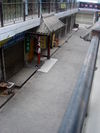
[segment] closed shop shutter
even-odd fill
[[[76,15],[76,23],[81,24],[88,24],[92,25],[93,24],[93,20],[94,14],[90,14],[86,13],[88,14],[84,13],[80,13]]]
[[[4,51],[5,65],[6,75],[7,79],[8,79],[23,68],[24,64],[24,41],[21,41],[15,44],[15,45],[5,49]]]

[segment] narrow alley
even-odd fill
[[[81,69],[89,47],[90,42],[84,41],[84,40],[80,38],[80,36],[85,30],[86,29],[80,27],[78,31],[72,31],[72,35],[69,40],[65,41],[64,45],[61,45],[54,55],[52,57],[53,59],[57,59],[57,61],[51,69],[46,73],[38,71],[31,78],[15,95],[0,111],[0,133],[57,133],[63,118],[65,112],[72,94]]]

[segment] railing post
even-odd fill
[[[6,81],[6,72],[5,63],[4,52],[4,48],[2,48],[1,51],[1,59],[2,71],[2,79]]]
[[[51,5],[49,4],[51,4],[49,0],[48,5],[48,13],[50,13],[50,11]]]
[[[50,59],[50,36],[51,35],[47,36],[48,41],[47,50],[47,59]]]
[[[65,3],[66,7],[66,12],[67,10],[67,2]]]
[[[72,3],[70,1],[70,10],[71,8]]]
[[[38,38],[38,42],[37,46],[38,50],[37,53],[38,51],[38,62],[37,62],[39,66],[40,64],[41,53],[40,40],[40,35]]]
[[[2,2],[0,2],[0,15],[1,27],[5,26],[4,25],[3,18],[3,13]]]
[[[24,22],[26,18],[25,9],[25,1],[23,1],[23,20]]]
[[[58,13],[58,5],[57,0],[56,1],[55,3],[56,13]]]
[[[38,19],[40,16],[40,12],[41,8],[40,1],[38,0]]]

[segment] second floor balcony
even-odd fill
[[[44,14],[48,14],[54,12],[54,13],[58,13],[73,9],[78,8],[78,4],[75,1],[67,3],[68,2],[54,2],[56,1],[44,2],[45,1],[41,2],[37,1],[31,2],[33,1],[29,2],[30,1],[26,0],[24,2],[20,0],[19,2],[0,2],[0,27],[2,27],[13,24],[20,22],[21,22],[31,19],[39,18]]]

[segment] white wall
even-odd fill
[[[76,23],[81,24],[87,24],[92,25],[93,24],[94,14],[90,14],[82,13],[78,13],[76,16]]]

